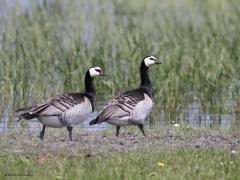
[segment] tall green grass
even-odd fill
[[[176,118],[177,114],[195,98],[204,110],[211,110],[215,112],[220,112],[226,109],[225,99],[229,98],[238,101],[240,69],[239,61],[240,53],[240,1],[230,0],[213,1],[209,0],[199,1],[189,0],[173,1],[155,0],[147,1],[141,0],[137,1],[131,0],[103,1],[99,0],[81,1],[30,1],[28,9],[16,4],[13,8],[7,8],[8,1],[1,1],[0,32],[0,82],[1,112],[8,106],[12,112],[19,107],[30,105],[39,101],[46,97],[64,92],[76,92],[84,89],[83,80],[85,71],[92,66],[101,66],[111,77],[103,79],[96,78],[98,100],[106,100],[122,91],[136,87],[139,83],[139,64],[144,55],[154,55],[163,61],[163,65],[153,67],[150,71],[150,75],[153,82],[155,95],[155,104],[152,120],[156,120],[160,108],[164,108],[167,120]]]

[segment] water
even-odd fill
[[[211,112],[207,111],[203,112],[200,106],[197,102],[190,103],[188,107],[180,111],[180,113],[176,115],[176,119],[175,119],[170,122],[166,122],[166,114],[162,108],[160,111],[158,117],[159,125],[162,127],[171,124],[173,125],[177,123],[184,123],[190,127],[195,128],[200,127],[209,128],[218,127],[225,128],[229,128],[232,126],[236,126],[239,118],[239,113],[234,112],[234,105],[232,101],[227,101],[228,105],[230,109],[225,113],[219,114],[215,114]],[[0,132],[18,131],[22,129],[22,128],[26,129],[30,132],[40,131],[43,125],[36,119],[30,120],[23,123],[17,122],[17,119],[14,119],[14,121],[9,122],[10,116],[9,117],[10,111],[10,107],[7,107],[6,109],[0,117],[1,118],[0,125]],[[114,127],[106,123],[103,123],[92,126],[89,126],[89,122],[97,116],[98,112],[94,112],[88,119],[81,124],[75,127],[84,131],[89,132],[104,131],[108,129]],[[146,124],[150,126],[150,118],[146,118]],[[104,102],[100,102],[100,107],[102,107],[106,104]],[[23,121],[25,120],[20,120]]]
[[[16,121],[19,119],[15,119],[13,122],[9,122],[7,119],[9,118],[9,116],[3,115],[1,116],[0,116],[2,119],[0,122],[0,132],[4,132],[19,131],[23,129],[25,129],[30,132],[40,132],[42,128],[42,124],[36,119],[28,120],[30,121],[25,121],[25,123],[23,123]],[[89,122],[96,117],[98,113],[96,112],[94,112],[88,119],[81,124],[73,128],[78,129],[80,129],[86,132],[97,132],[104,131],[111,127],[109,124],[105,123],[98,124],[93,126],[89,126]],[[20,120],[23,121],[25,120]]]

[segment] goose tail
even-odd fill
[[[16,110],[16,115],[18,118],[17,122],[18,122],[22,119],[24,119],[29,120],[37,117],[37,115],[35,114],[31,114],[31,111],[32,107],[26,107],[28,108],[23,108]]]
[[[91,126],[95,124],[97,124],[98,118],[95,118],[97,119],[92,119],[94,120],[90,121],[89,125]]]

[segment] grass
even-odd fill
[[[151,120],[156,121],[160,108],[166,113],[166,121],[177,119],[179,114],[183,114],[185,109],[194,99],[200,105],[203,110],[218,113],[230,110],[224,100],[230,99],[238,103],[240,66],[238,64],[240,53],[239,39],[240,27],[239,23],[240,13],[240,6],[237,0],[223,1],[213,1],[209,0],[201,1],[188,0],[176,1],[163,1],[153,0],[148,2],[141,0],[137,3],[134,1],[120,0],[112,2],[102,1],[92,1],[82,2],[68,1],[30,1],[26,9],[17,4],[13,7],[8,7],[8,1],[1,1],[0,32],[0,78],[1,110],[2,114],[6,109],[12,114],[18,108],[36,103],[49,96],[64,92],[76,92],[83,89],[83,79],[84,73],[90,66],[99,65],[111,76],[107,79],[96,79],[98,102],[107,100],[122,91],[136,87],[139,83],[138,67],[142,57],[148,54],[152,54],[164,61],[161,66],[152,68],[150,72],[154,87],[155,95],[155,108]]]
[[[29,155],[20,156],[16,155],[9,155],[1,158],[0,166],[2,171],[1,175],[1,179],[6,178],[6,175],[17,174],[24,179],[29,179],[28,175],[34,179],[47,179],[51,178],[56,179],[131,179],[189,179],[195,178],[193,179],[239,179],[239,173],[240,161],[239,157],[235,158],[228,152],[220,150],[215,151],[211,150],[175,150],[171,151],[159,152],[155,153],[149,152],[126,153],[108,154],[98,158],[87,157],[83,158],[76,156],[63,156],[59,155],[50,157],[47,156]],[[158,162],[161,162],[165,165],[159,166]]]
[[[143,138],[138,132],[132,131],[128,134],[129,129],[125,130],[119,138],[115,138],[112,131],[105,133],[86,134],[82,132],[75,132],[75,142],[70,142],[55,132],[50,132],[46,137],[45,142],[40,142],[36,133],[10,133],[1,136],[0,157],[0,178],[4,179],[20,177],[23,179],[103,179],[195,179],[239,179],[240,158],[239,154],[240,150],[239,137],[239,131],[233,132],[226,130],[191,129],[168,127],[168,129],[154,130],[148,130],[148,138]],[[232,153],[233,149],[236,152]]]

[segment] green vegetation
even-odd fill
[[[101,133],[84,133],[79,131],[75,132],[74,142],[69,141],[66,133],[59,134],[57,130],[48,133],[44,142],[40,142],[37,133],[14,133],[2,134],[0,137],[0,179],[16,179],[16,176],[21,176],[22,179],[93,179],[129,179],[127,180],[143,179],[239,179],[240,161],[240,156],[239,131],[233,132],[229,130],[187,129],[183,128],[168,127],[160,130],[149,130],[147,139],[143,137],[137,132],[126,133],[128,130],[122,133],[119,138],[115,138],[112,131]]]
[[[191,0],[173,1],[144,0],[90,1],[76,2],[72,0],[66,1],[37,1],[31,2],[27,9],[17,5],[10,10],[7,7],[8,1],[1,2],[0,31],[0,82],[1,108],[2,113],[7,107],[11,113],[18,108],[38,102],[44,98],[64,92],[75,92],[83,89],[83,79],[86,69],[93,65],[101,66],[111,76],[96,81],[98,93],[98,100],[106,100],[124,90],[136,87],[139,83],[138,66],[143,56],[151,54],[162,59],[163,65],[151,69],[151,77],[154,85],[155,97],[155,105],[152,119],[156,119],[160,108],[164,108],[166,120],[172,120],[195,98],[204,110],[213,110],[217,113],[227,109],[225,99],[232,99],[238,101],[240,69],[239,63],[240,51],[240,4],[238,0],[214,1],[210,0],[198,1]]]
[[[148,152],[126,153],[108,154],[102,157],[97,158],[87,157],[83,158],[76,156],[62,156],[58,155],[50,157],[48,156],[40,155],[9,155],[1,158],[0,164],[1,170],[1,179],[6,178],[6,175],[16,178],[15,174],[24,179],[47,179],[51,178],[56,179],[100,179],[104,180],[111,179],[126,179],[130,180],[141,179],[198,179],[239,179],[240,162],[239,159],[232,159],[231,154],[228,152],[219,150],[215,151],[211,150],[175,150],[171,151],[154,153]],[[161,166],[158,165],[159,161],[163,163]]]

